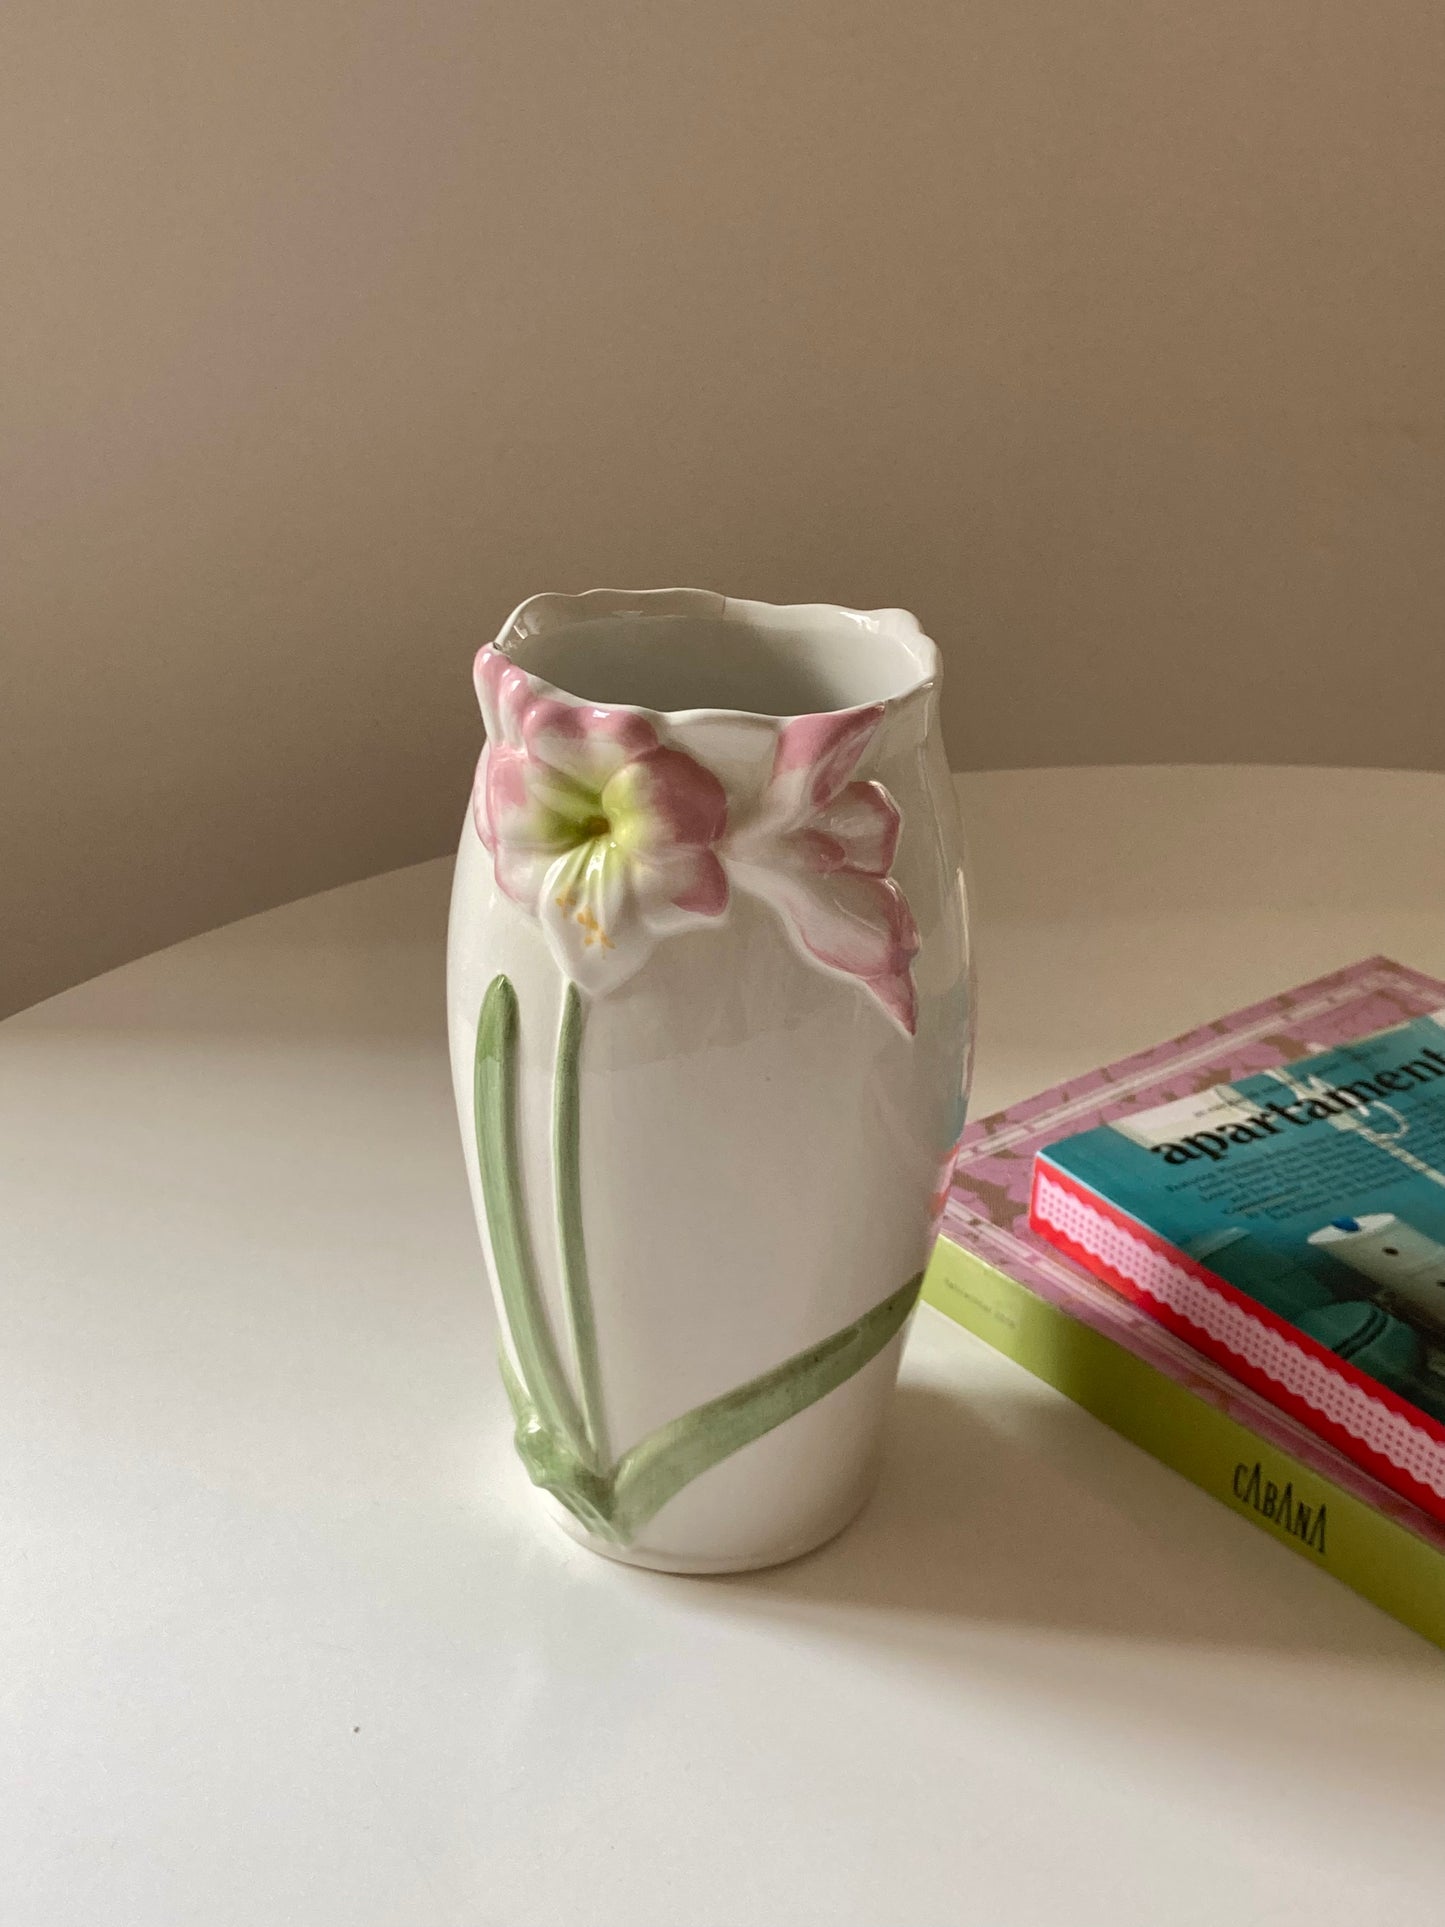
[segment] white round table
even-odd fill
[[[513,1457],[449,1090],[441,1017],[447,862],[382,876],[210,934],[89,983],[0,1026],[0,1453],[4,1490],[0,1599],[0,1919],[12,1927],[1106,1927],[1439,1922],[1445,1752],[1445,1658],[928,1309],[911,1334],[883,1482],[867,1513],[834,1545],[788,1569],[728,1580],[675,1580],[595,1560],[541,1520]],[[987,774],[961,782],[974,850],[981,1017],[978,1111],[1376,950],[1445,975],[1445,777],[1300,770],[1154,769]]]

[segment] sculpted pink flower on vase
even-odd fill
[[[832,972],[859,979],[908,1035],[917,1029],[917,998],[911,963],[919,948],[919,933],[903,893],[890,874],[900,831],[899,811],[888,791],[877,781],[849,781],[883,720],[882,704],[852,711],[796,717],[779,730],[771,773],[756,810],[726,841],[723,852],[732,880],[776,909],[802,951]]]
[[[627,981],[663,937],[724,913],[734,884],[777,911],[802,955],[833,973],[859,981],[910,1036],[917,1026],[917,1000],[911,967],[920,939],[903,893],[890,875],[901,827],[897,807],[882,783],[851,779],[884,718],[883,705],[751,725],[771,743],[771,760],[731,799],[714,770],[660,738],[654,722],[633,711],[563,701],[539,688],[490,644],[477,657],[476,682],[488,736],[474,787],[475,823],[505,894],[540,920],[559,966],[580,987],[598,994]]]
[[[662,743],[648,719],[627,711],[567,703],[535,691],[526,674],[490,645],[478,652],[475,679],[488,737],[474,784],[473,809],[477,832],[493,857],[498,886],[517,904],[538,917],[560,968],[582,988],[599,994],[617,986],[638,970],[660,938],[725,912],[729,883],[716,850],[727,825],[727,796],[717,777],[694,759]]]

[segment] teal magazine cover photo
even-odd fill
[[[1445,1010],[1088,1131],[1050,1146],[1042,1156],[1250,1298],[1436,1419],[1445,1423]]]

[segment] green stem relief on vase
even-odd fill
[[[711,1467],[836,1389],[875,1358],[903,1327],[919,1296],[922,1272],[847,1327],[757,1377],[654,1431],[625,1454],[614,1471],[615,1498],[611,1520],[625,1542],[676,1493]]]
[[[569,981],[565,989],[556,1057],[552,1140],[557,1231],[563,1290],[577,1371],[583,1421],[593,1463],[599,1469],[609,1466],[611,1456],[606,1427],[595,1317],[591,1298],[582,1216],[581,1189],[579,1062],[585,1007],[577,986]]]
[[[517,996],[508,978],[498,974],[487,989],[479,1017],[474,1060],[474,1109],[481,1183],[495,1270],[520,1373],[540,1424],[581,1458],[588,1456],[585,1433],[573,1394],[560,1368],[545,1307],[538,1285],[524,1209],[516,1133]]]
[[[564,995],[553,1088],[552,1144],[556,1216],[564,1295],[580,1386],[580,1407],[562,1368],[537,1278],[527,1226],[517,1145],[518,1002],[510,981],[499,974],[483,998],[476,1040],[474,1098],[481,1182],[495,1270],[516,1362],[502,1352],[502,1372],[516,1422],[516,1447],[533,1482],[554,1495],[592,1534],[623,1546],[678,1492],[713,1466],[835,1390],[880,1354],[903,1327],[920,1293],[921,1273],[841,1330],[745,1383],[661,1426],[611,1463],[604,1418],[596,1327],[590,1295],[581,1208],[579,1059],[585,1010],[578,990],[569,983]]]

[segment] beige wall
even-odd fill
[[[1437,0],[901,0],[434,0],[126,0],[8,0],[0,22],[3,432],[0,436],[0,1008],[246,910],[443,849],[454,836],[479,735],[466,675],[472,648],[521,594],[543,587],[692,582],[759,596],[911,604],[948,650],[950,747],[961,764],[1254,759],[1441,766],[1445,590],[1445,27]]]

